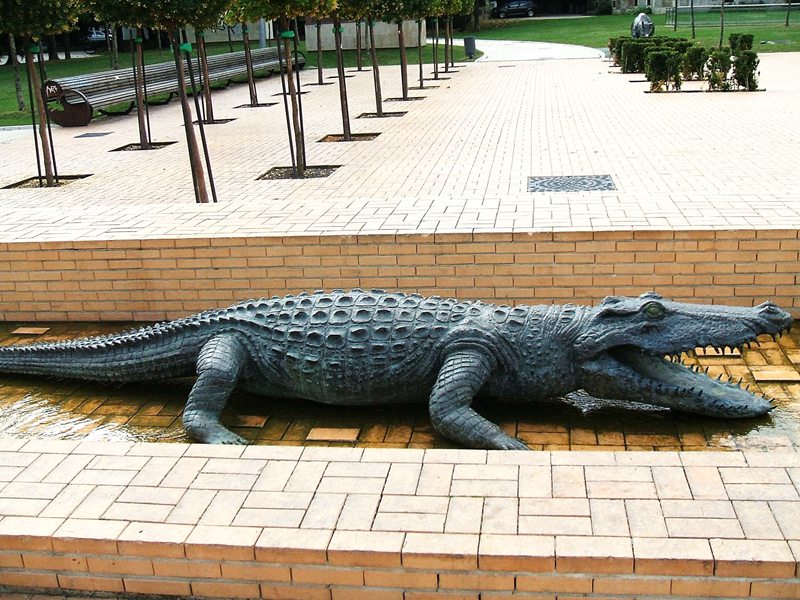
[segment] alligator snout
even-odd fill
[[[792,316],[787,312],[783,310],[771,301],[766,301],[755,307],[754,307],[760,319],[767,322],[779,332],[789,329],[792,324]]]

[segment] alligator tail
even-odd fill
[[[0,347],[0,373],[12,373],[94,381],[119,382],[157,380],[194,374],[198,350],[210,333],[195,320],[186,319],[145,327],[128,333],[53,343]]]

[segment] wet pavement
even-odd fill
[[[601,401],[579,394],[563,399],[523,406],[510,404],[477,404],[479,411],[536,450],[720,450],[800,448],[800,327],[776,341],[766,336],[745,352],[728,351],[721,355],[713,350],[698,350],[696,356],[685,357],[685,362],[709,368],[710,375],[741,379],[776,402],[770,415],[756,419],[726,420],[677,413],[653,407]],[[104,385],[0,374],[0,437],[137,441],[187,442],[180,418],[192,381],[188,379],[155,384]],[[260,397],[237,392],[223,415],[223,422],[254,444],[415,448],[451,448],[453,444],[439,436],[430,425],[425,404],[383,407],[333,407],[305,401]],[[0,345],[40,342],[111,333],[131,328],[131,324],[45,323],[0,323]],[[19,333],[19,327],[33,327],[30,333]]]

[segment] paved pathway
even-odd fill
[[[207,128],[221,204],[200,208],[194,204],[183,143],[155,152],[108,152],[136,139],[136,120],[132,116],[98,120],[84,129],[55,129],[61,173],[93,175],[63,188],[47,190],[0,190],[0,200],[7,209],[0,217],[0,241],[42,239],[82,239],[214,235],[429,232],[502,230],[507,231],[654,228],[775,228],[800,226],[800,174],[793,158],[800,155],[800,108],[799,53],[762,55],[761,82],[768,92],[749,94],[645,94],[648,84],[615,72],[601,59],[559,61],[477,62],[413,95],[426,97],[422,102],[385,102],[386,110],[408,112],[402,119],[351,119],[354,132],[382,132],[373,142],[317,143],[326,134],[339,132],[337,86],[309,87],[304,99],[309,162],[344,165],[329,178],[298,181],[261,181],[256,178],[271,167],[288,163],[282,107],[234,110],[247,99],[245,85],[215,93],[217,117],[236,117],[232,123]],[[616,191],[528,193],[527,176],[600,175],[611,175]],[[20,158],[0,169],[0,187],[36,173],[29,134],[0,144],[1,154]],[[156,140],[181,140],[180,107],[175,103],[150,111]],[[366,71],[347,80],[352,116],[375,109],[371,75]],[[385,96],[400,96],[398,67],[381,69]],[[280,82],[275,77],[259,82],[261,98],[272,100]],[[102,137],[78,138],[83,133],[108,133]],[[317,74],[306,71],[303,79],[313,83]],[[686,89],[700,89],[700,83],[687,83]]]
[[[477,40],[477,48],[485,54],[477,60],[481,62],[518,61],[564,59],[581,59],[604,58],[605,54],[602,50],[575,45],[540,42],[531,42],[504,40],[482,40]]]

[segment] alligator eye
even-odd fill
[[[647,317],[651,319],[659,319],[666,315],[666,311],[662,305],[656,302],[650,302],[644,306],[644,312]]]

